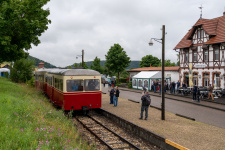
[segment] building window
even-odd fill
[[[209,85],[209,74],[208,73],[204,73],[203,76],[203,85],[204,87],[208,87]]]
[[[185,63],[188,63],[189,62],[188,57],[189,57],[188,52],[188,50],[186,50],[185,53]]]
[[[220,78],[219,74],[214,74],[215,84],[214,86],[218,88],[220,87]]]
[[[204,35],[204,30],[201,30],[201,39],[203,39]]]
[[[193,85],[197,86],[197,80],[198,82],[197,78],[198,80],[198,74],[197,73],[193,73]]]
[[[193,50],[193,62],[197,62],[197,50]]]
[[[209,59],[208,54],[208,49],[205,49],[204,52],[204,62],[208,62],[208,57]]]
[[[219,47],[214,47],[214,61],[219,61]]]

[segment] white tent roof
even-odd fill
[[[7,68],[0,68],[0,72],[9,72],[11,71]]]
[[[131,78],[136,78],[149,79],[149,78],[153,79],[156,78],[154,79],[158,78],[157,79],[161,78],[161,71],[141,71],[141,72]]]

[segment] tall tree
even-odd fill
[[[47,25],[52,22],[47,18],[49,16],[50,12],[48,9],[44,10],[43,7],[49,0],[1,0],[0,5],[0,63],[6,61],[13,61],[18,60],[22,58],[26,58],[28,55],[28,51],[31,47],[31,43],[36,46],[40,43],[39,37],[44,31],[48,29]]]
[[[160,58],[159,60],[158,58],[151,55],[147,55],[143,57],[142,58],[139,65],[141,67],[150,67],[150,63],[152,67],[158,67],[159,66],[161,61],[160,62]]]
[[[99,58],[96,56],[93,62],[90,67],[92,69],[97,71],[101,73],[103,73],[103,68],[100,63],[101,62],[100,58]]]
[[[125,68],[129,66],[130,61],[130,57],[128,57],[126,53],[123,49],[119,44],[113,44],[115,45],[111,47],[107,53],[107,55],[105,55],[106,60],[105,65],[108,69],[114,72],[117,72],[118,74],[118,83],[119,81],[119,73],[123,71]]]

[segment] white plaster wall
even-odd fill
[[[165,71],[165,75],[166,77],[169,73],[171,76],[171,81],[173,81],[177,82],[179,79],[179,71]]]
[[[221,74],[222,76],[225,72],[224,69],[216,69],[212,70],[212,69],[207,70],[209,69],[203,69],[205,70],[201,69],[196,70],[198,69],[193,69],[192,72],[198,72],[198,75],[201,75],[201,78],[198,78],[198,86],[202,86],[202,80],[203,76],[202,78],[202,72],[206,72],[204,71],[209,72],[210,72],[209,76],[210,80],[209,84],[211,84],[215,81],[212,81],[212,72],[221,72],[220,76]],[[219,88],[225,88],[224,85],[224,78],[221,79],[220,77],[221,83],[221,87]],[[185,69],[181,69],[182,78],[181,79],[181,83],[183,80],[183,72],[189,71],[187,69],[183,70]]]

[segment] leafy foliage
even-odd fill
[[[48,29],[48,24],[52,22],[46,18],[51,13],[48,9],[44,11],[43,7],[49,0],[1,0],[0,5],[0,50],[1,48],[0,55],[0,63],[6,61],[15,61],[21,58],[26,58],[28,55],[27,51],[31,48],[31,44],[36,46],[41,42],[38,38],[42,33]]]
[[[11,77],[12,81],[17,82],[21,82],[25,83],[27,81],[32,79],[33,75],[32,71],[33,71],[34,66],[34,62],[32,60],[28,60],[23,58],[23,59],[18,60],[14,63],[13,67],[10,67],[10,79]]]
[[[90,67],[90,68],[99,72],[102,74],[103,72],[103,68],[100,63],[101,60],[99,60],[101,59],[96,56],[93,62]]]
[[[158,67],[160,64],[160,59],[158,59],[158,58],[151,55],[147,55],[143,57],[142,58],[139,65],[141,67],[150,67],[150,63],[152,67]]]
[[[85,61],[84,64],[83,69],[88,69],[89,68],[86,63]],[[79,67],[82,67],[82,63],[81,64],[80,62]]]
[[[109,70],[113,72],[117,72],[118,74],[118,80],[119,78],[119,73],[122,72],[125,68],[129,66],[130,61],[130,57],[128,57],[126,53],[123,49],[119,44],[113,44],[115,45],[111,47],[107,53],[107,55],[105,55],[106,59],[106,61],[105,65]]]
[[[171,60],[167,59],[166,59],[164,63],[166,64],[164,65],[165,67],[176,66],[175,62],[172,63]],[[161,61],[160,64],[159,66],[161,66]]]

